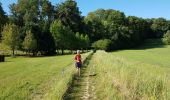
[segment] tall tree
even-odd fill
[[[33,53],[33,56],[37,50],[37,41],[34,36],[34,35],[31,31],[31,30],[28,31],[26,31],[26,36],[23,42],[23,47],[25,51],[31,53],[29,52]]]
[[[163,36],[163,35],[169,28],[167,20],[163,18],[158,18],[153,20],[153,25],[152,23],[151,28],[154,32],[156,37],[160,37],[159,38]]]
[[[7,21],[7,16],[6,16],[4,11],[2,7],[2,4],[0,2],[0,42],[1,40],[1,35],[2,37],[1,32],[2,31],[3,27]]]
[[[74,33],[78,32],[82,32],[82,33],[84,32],[83,25],[83,17],[81,15],[81,11],[80,13],[78,6],[77,8],[77,4],[75,0],[66,0],[66,1],[62,3],[57,5],[56,10],[55,18],[59,19],[60,21],[61,19],[62,24],[70,28]]]
[[[97,40],[107,38],[111,38],[114,34],[118,33],[118,27],[121,26],[126,25],[127,23],[126,17],[123,12],[122,12],[115,10],[110,9],[106,10],[102,9],[99,9],[93,12],[89,13],[85,19],[86,24],[88,25],[90,30],[87,30],[89,31],[85,33],[88,33],[89,37],[90,37],[92,42],[96,41]]]
[[[81,49],[81,44],[82,46],[81,39],[81,34],[78,32],[77,31],[75,35],[76,39],[76,43],[74,44],[78,47],[75,49]]]
[[[40,0],[40,3],[41,9],[38,10],[40,10],[40,14],[44,21],[45,20],[52,22],[54,18],[54,6],[51,4],[52,3],[47,0]]]
[[[131,34],[131,39],[133,43],[134,41],[134,45],[137,41],[137,43],[143,42],[141,41],[144,40],[146,37],[147,32],[148,34],[148,28],[146,28],[150,26],[148,24],[144,19],[133,16],[130,16],[126,19],[128,19],[128,22],[129,30]]]
[[[13,52],[12,53],[13,57],[15,55],[15,51],[19,45],[20,44],[19,33],[19,28],[14,24],[6,24],[3,29],[2,34],[2,43],[3,43],[8,46],[10,47]]]
[[[87,34],[86,33],[84,40],[85,38],[85,49],[88,49],[90,46],[90,40]]]
[[[57,49],[61,49],[62,51],[62,55],[64,50],[64,49],[68,49],[69,47],[70,40],[69,42],[70,38],[68,37],[72,34],[73,34],[70,28],[63,25],[61,21],[59,20],[55,20],[51,25],[50,30],[54,39],[55,43]]]
[[[107,10],[101,9],[96,10],[96,11],[89,13],[85,19],[86,25],[87,23],[88,28],[87,32],[92,42],[103,39],[108,39],[112,41],[111,46],[112,44],[111,49],[117,49],[130,47],[142,42],[142,40],[146,38],[146,33],[147,35],[150,26],[149,25],[144,19],[133,16],[126,17],[124,13],[119,11],[110,9]]]
[[[18,24],[21,28],[20,37],[23,42],[26,35],[27,34],[25,34],[27,30],[31,30],[31,32],[33,32],[37,41],[37,51],[41,52],[41,54],[50,54],[55,52],[55,48],[53,39],[49,29],[50,27],[51,22],[54,20],[54,8],[50,1],[48,0],[17,0],[19,1],[15,4],[13,4],[9,7],[11,8],[12,16],[10,16],[11,22]]]
[[[170,30],[168,30],[164,35],[162,40],[163,40],[164,43],[169,45],[170,43]]]
[[[86,18],[85,16],[85,22],[88,28],[87,29],[85,33],[88,34],[91,40],[91,42],[93,42],[103,38],[105,31],[104,25],[103,25],[101,21],[95,13],[96,12],[92,12],[88,14]]]
[[[18,2],[16,4],[14,3],[10,5],[10,7],[12,15],[11,17],[12,17],[15,23],[16,24],[20,26],[26,25],[33,22],[36,23],[38,19],[39,9],[39,0],[18,0]]]

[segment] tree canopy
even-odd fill
[[[7,16],[6,16],[4,11],[2,7],[2,4],[0,2],[0,42],[1,40],[1,35],[2,37],[1,33],[3,29],[3,27],[7,21]]]
[[[91,12],[86,16],[82,16],[76,1],[74,0],[67,0],[58,4],[54,5],[48,0],[18,0],[17,2],[10,5],[11,14],[7,16],[3,10],[0,3],[0,31],[3,30],[2,35],[3,42],[14,50],[16,49],[32,53],[39,53],[42,55],[50,55],[55,53],[60,50],[64,51],[65,50],[88,49],[94,48],[98,49],[111,50],[127,48],[133,47],[141,44],[145,39],[150,38],[161,38],[163,37],[167,39],[169,36],[170,25],[170,21],[163,18],[158,18],[146,19],[134,16],[127,16],[122,12],[117,10],[111,9],[99,9],[95,11]],[[11,39],[17,41],[12,44],[15,47],[11,47]],[[7,38],[11,33],[12,35]]]
[[[8,45],[11,49],[13,51],[12,55],[13,54],[14,57],[14,52],[18,47],[20,43],[19,33],[19,29],[18,26],[17,26],[14,24],[6,24],[3,29],[2,34],[2,43]]]

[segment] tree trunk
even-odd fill
[[[73,50],[71,48],[71,54],[73,54]]]
[[[15,49],[13,49],[12,52],[12,56],[15,57]]]
[[[59,55],[59,50],[57,48],[57,55]]]
[[[0,62],[4,62],[5,60],[5,56],[4,55],[0,55]]]
[[[64,54],[64,50],[62,48],[62,56]]]

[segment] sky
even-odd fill
[[[163,17],[169,20],[170,20],[170,0],[76,0],[80,11],[81,11],[83,16],[85,16],[90,12],[94,11],[101,8],[106,9],[111,9],[118,10],[125,13],[126,16],[136,16],[144,18],[156,18]],[[0,0],[1,3],[4,10],[7,14],[10,14],[9,5],[9,4],[18,2],[16,1],[18,0]],[[54,5],[61,2],[66,1],[64,0],[48,0],[51,1],[53,5]]]

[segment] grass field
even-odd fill
[[[135,62],[142,63],[142,62],[144,63],[148,63],[153,65],[157,65],[161,67],[161,66],[164,67],[169,67],[170,69],[170,45],[166,46],[168,45],[162,45],[159,39],[151,39],[149,40],[148,40],[141,46],[137,48],[128,50],[122,50],[115,52],[112,53],[116,56],[117,56],[125,58],[128,60]]]
[[[80,79],[75,79],[72,84],[73,84],[69,94],[68,95],[65,100],[121,100],[170,100],[170,69],[168,65],[169,63],[168,58],[170,61],[170,57],[165,57],[169,55],[168,50],[170,50],[169,46],[165,46],[161,44],[160,45],[158,40],[151,41],[153,40],[147,40],[145,44],[135,49],[129,50],[122,50],[109,53],[102,51],[97,51],[92,57],[89,61],[89,64],[84,68],[82,69],[83,73]],[[158,59],[162,57],[162,61]],[[167,54],[166,56],[164,53],[165,51]]]
[[[30,57],[22,57],[12,58],[8,57],[6,62],[2,63],[0,63],[0,100],[24,100],[26,99],[37,100],[41,99],[46,100],[60,100],[67,89],[68,87],[69,82],[70,82],[75,71],[75,68],[73,62],[73,55],[66,55],[64,56],[43,57],[28,58]],[[83,59],[84,59],[90,54],[88,53],[84,54],[83,55]]]
[[[82,74],[80,78],[73,77],[75,70],[73,63],[73,55],[58,56],[50,57],[23,58],[22,57],[14,58],[7,58],[7,62],[3,63],[0,63],[0,99],[11,100],[21,100],[25,99],[38,100],[62,100],[60,99],[69,100],[120,100],[170,100],[170,50],[170,46],[166,46],[161,44],[160,40],[147,40],[142,46],[133,49],[116,51],[107,53],[103,51],[98,51],[91,56],[87,61],[84,68],[82,70]],[[83,58],[86,58],[90,53],[83,54]],[[67,86],[71,86],[69,90]],[[68,93],[65,94],[67,89]],[[62,97],[65,96],[65,98]]]
[[[140,47],[132,50],[122,50],[110,53],[107,53],[103,51],[97,51],[97,52],[92,58],[91,62],[89,66],[94,68],[93,70],[96,75],[93,81],[96,91],[95,89],[97,99],[95,100],[170,100],[170,70],[169,66],[170,62],[170,51],[170,47],[168,46],[163,46],[155,47],[159,45],[157,44],[149,41],[151,43],[147,43]]]

